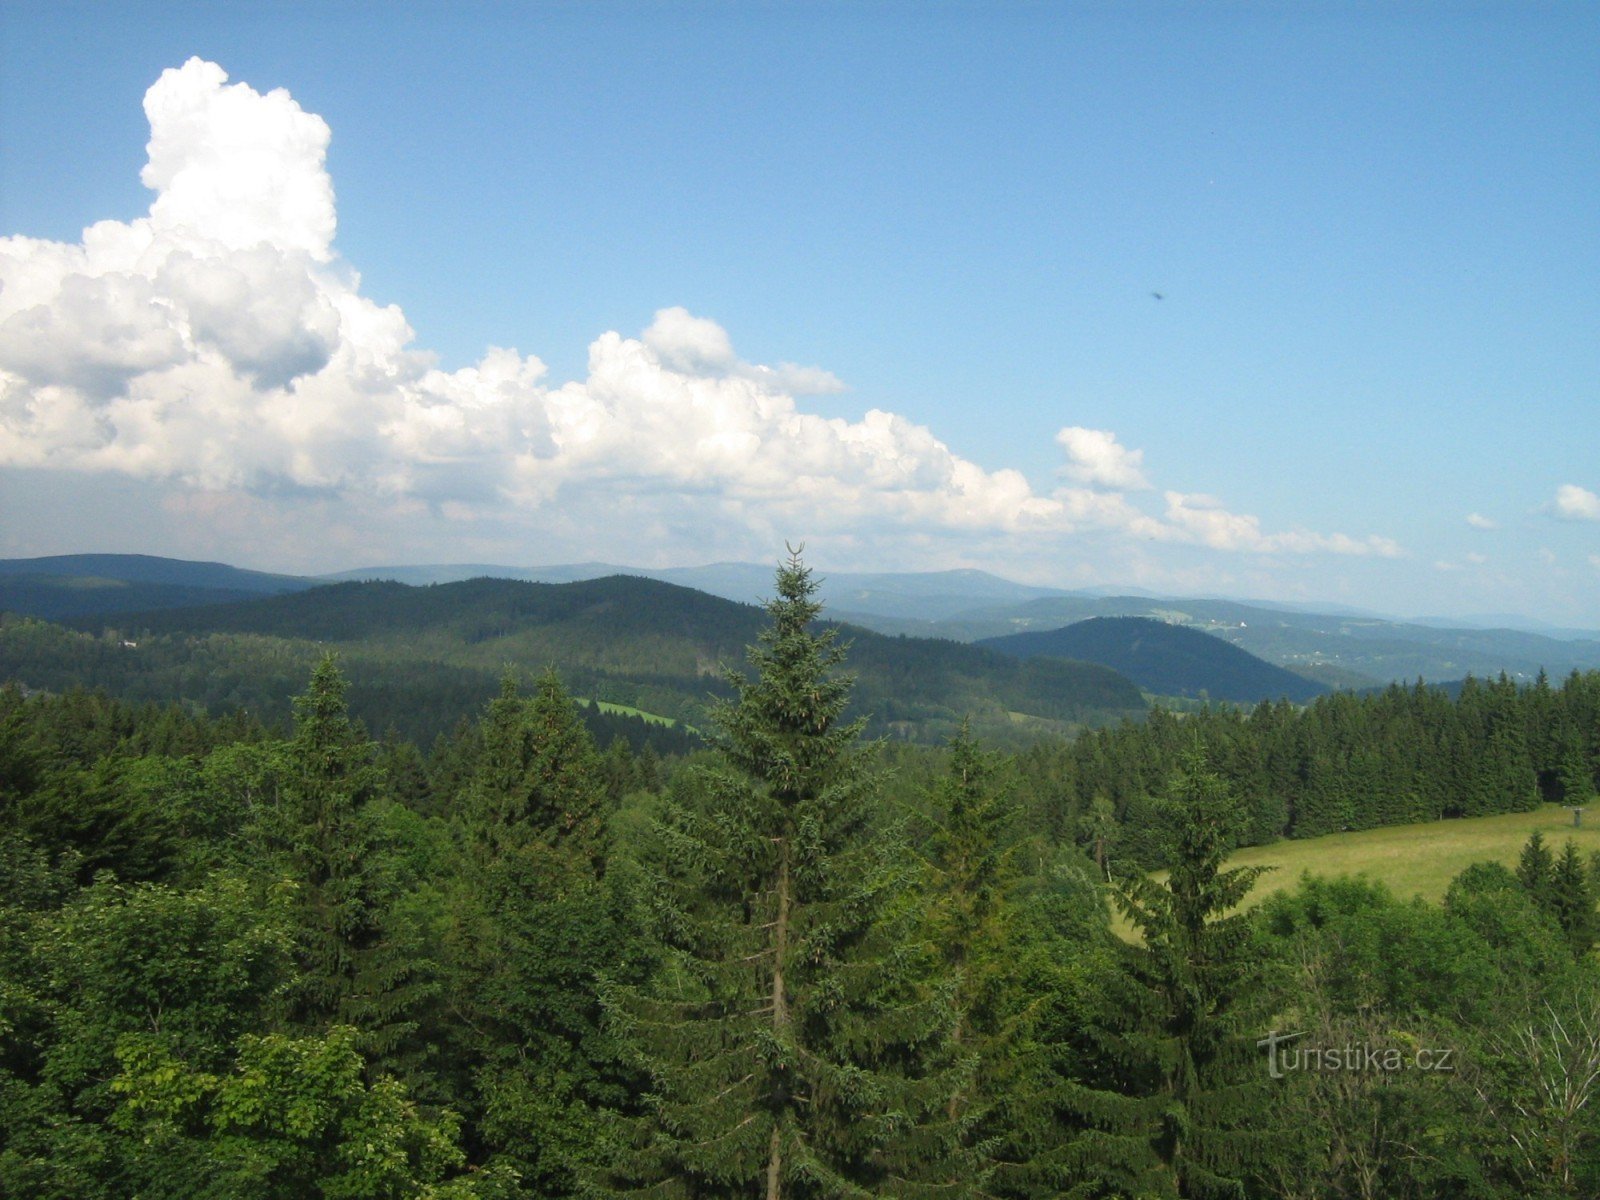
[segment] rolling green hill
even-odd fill
[[[976,644],[1027,659],[1044,656],[1094,662],[1118,670],[1147,690],[1164,695],[1207,698],[1245,704],[1284,698],[1302,704],[1329,690],[1294,673],[1264,661],[1219,638],[1190,628],[1142,617],[1097,617],[1052,631],[1019,633],[981,641]]]
[[[0,628],[0,676],[51,690],[75,680],[120,691],[131,685],[142,689],[137,698],[179,698],[253,706],[264,714],[280,714],[317,655],[330,648],[340,652],[352,680],[352,706],[376,729],[392,725],[414,737],[429,737],[484,701],[507,666],[526,675],[554,665],[573,693],[701,726],[707,701],[727,692],[723,671],[743,664],[745,647],[757,638],[766,620],[762,610],[653,580],[619,576],[571,584],[539,584],[486,578],[417,588],[389,582],[345,583],[246,602],[75,621],[77,641],[44,651],[45,633],[19,622]],[[870,718],[873,731],[915,739],[940,740],[968,716],[977,728],[1014,740],[1020,729],[1060,731],[1107,724],[1144,709],[1134,683],[1104,666],[1047,659],[1022,660],[977,646],[930,639],[896,638],[848,628],[850,671],[856,676],[855,711]]]

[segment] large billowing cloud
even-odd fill
[[[1392,541],[1304,532],[1264,533],[1257,517],[1231,514],[1210,498],[1169,492],[1159,516],[1136,506],[1124,493],[1149,490],[1140,451],[1121,446],[1112,432],[1072,426],[1059,431],[1067,487],[1040,493],[1016,470],[987,471],[958,456],[926,427],[878,409],[853,422],[806,413],[796,398],[843,388],[829,372],[787,364],[771,367],[742,361],[721,325],[678,308],[664,309],[637,339],[605,332],[591,344],[586,378],[554,384],[538,358],[493,347],[472,367],[445,373],[417,348],[403,312],[363,297],[358,276],[334,252],[335,194],[324,164],[330,129],[281,90],[262,95],[198,58],[163,74],[144,99],[152,131],[142,181],[157,194],[145,218],[92,225],[76,246],[18,237],[0,239],[0,465],[110,472],[183,485],[198,494],[299,492],[437,514],[466,525],[522,511],[569,522],[601,509],[653,514],[641,534],[731,522],[767,540],[792,532],[899,538],[1019,535],[1047,538],[1086,532],[1252,553],[1396,555]]]

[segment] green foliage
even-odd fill
[[[382,849],[371,803],[380,785],[371,745],[350,720],[345,699],[345,683],[331,654],[318,663],[307,691],[297,700],[295,737],[282,749],[282,773],[275,805],[263,813],[257,837],[276,870],[291,884],[300,977],[290,1002],[289,1017],[298,1026],[314,1030],[351,1018],[350,1007],[360,1001],[357,980],[381,937],[381,907],[375,861]]]
[[[1220,866],[1236,844],[1584,798],[1600,766],[1600,673],[1519,689],[1504,679],[1463,684],[1457,697],[1423,686],[1239,710],[1202,707],[1075,739],[1037,738],[1006,759],[981,744],[1013,711],[1084,716],[1047,673],[992,672],[983,652],[860,636],[850,650],[860,683],[841,676],[841,631],[819,622],[811,576],[791,561],[767,615],[653,585],[639,640],[609,640],[637,597],[633,582],[601,581],[586,590],[359,589],[310,598],[300,630],[95,637],[0,617],[0,665],[21,663],[60,695],[0,687],[0,1194],[20,1197],[673,1195],[1099,1197],[1214,1195],[1425,1198],[1588,1197],[1600,1190],[1595,862],[1535,839],[1514,871],[1480,863],[1453,880],[1441,906],[1402,901],[1364,881],[1310,880],[1239,916],[1252,878]],[[575,646],[583,694],[694,719],[715,732],[715,748],[666,761],[620,728],[601,743],[556,676],[504,663],[557,661]],[[1448,1048],[1457,1072],[1267,1074],[1253,1043],[1270,1030],[1300,1030],[1307,1044]],[[350,679],[306,636],[358,630],[376,595],[389,625],[343,646]],[[301,691],[294,727],[277,738],[252,715],[201,716],[196,701],[282,714]],[[741,629],[757,639],[746,674],[704,681]],[[138,705],[66,685],[101,671],[135,695],[187,704]],[[947,749],[861,741],[867,728],[953,736]],[[1141,943],[1113,938],[1104,901],[1111,876]],[[1459,854],[1469,831],[1431,826],[1431,862]],[[353,714],[410,713],[375,745]],[[422,727],[447,730],[424,756],[406,737]],[[1138,869],[1171,863],[1160,883]]]
[[[159,1038],[143,1034],[123,1036],[116,1047],[119,1072],[109,1085],[121,1102],[110,1123],[139,1146],[134,1171],[141,1180],[141,1195],[152,1197],[223,1197],[256,1200],[452,1200],[509,1194],[515,1178],[498,1170],[473,1180],[448,1178],[464,1161],[457,1140],[460,1122],[450,1113],[426,1115],[392,1077],[367,1082],[356,1029],[337,1025],[321,1036],[297,1038],[276,1034],[242,1036],[232,1061],[217,1073],[196,1070]]]
[[[1068,1084],[1067,1101],[1086,1128],[1082,1138],[1091,1193],[1127,1187],[1143,1194],[1194,1197],[1243,1196],[1246,1182],[1271,1158],[1274,1140],[1255,1043],[1262,991],[1261,969],[1248,918],[1236,912],[1262,868],[1224,869],[1223,864],[1244,816],[1235,796],[1196,746],[1186,754],[1168,785],[1166,797],[1175,834],[1167,879],[1161,884],[1139,874],[1120,880],[1114,894],[1119,906],[1140,934],[1143,944],[1125,947],[1122,972],[1111,988],[1109,1010],[1097,1015],[1096,1049],[1107,1058],[1111,1088]]]
[[[1582,958],[1588,955],[1595,943],[1597,918],[1595,897],[1591,891],[1586,868],[1575,844],[1568,839],[1552,870],[1549,900],[1550,909],[1561,928],[1575,957]]]
[[[1536,831],[1525,845],[1520,857],[1516,878],[1531,898],[1542,908],[1550,908],[1553,898],[1554,860],[1540,833]]]
[[[209,1070],[224,1060],[233,1041],[256,1024],[289,974],[291,945],[281,897],[263,893],[239,877],[218,876],[193,892],[157,884],[124,885],[105,876],[54,911],[0,910],[0,927],[5,930],[6,983],[0,997],[0,1194],[94,1197],[124,1195],[116,1180],[158,1174],[161,1164],[107,1121],[115,1109],[116,1049],[124,1038],[135,1035],[157,1040],[186,1062]]]
[[[1483,1065],[1477,1081],[1481,1129],[1494,1140],[1485,1142],[1490,1168],[1506,1193],[1538,1200],[1574,1200],[1595,1195],[1600,1185],[1600,1084],[1600,983],[1590,972],[1571,989],[1547,1000],[1540,1009],[1527,1014],[1511,1014],[1486,1033],[1482,1046]]]
[[[1595,1079],[1579,1068],[1585,1060],[1600,1065],[1590,1012],[1597,992],[1593,964],[1573,960],[1561,932],[1509,870],[1491,863],[1465,870],[1451,885],[1444,909],[1396,900],[1381,888],[1359,881],[1304,880],[1297,891],[1272,897],[1260,910],[1265,953],[1292,964],[1279,1027],[1303,1031],[1306,1045],[1367,1047],[1448,1055],[1446,1070],[1293,1072],[1278,1084],[1275,1101],[1306,1134],[1275,1179],[1283,1194],[1415,1196],[1579,1196],[1593,1182],[1574,1172],[1597,1127],[1586,1114]]]
[[[450,1003],[450,1065],[461,1076],[464,1105],[474,1120],[474,1156],[512,1168],[541,1196],[569,1195],[582,1172],[597,1165],[608,1147],[609,1112],[627,1103],[628,1081],[602,1025],[595,979],[603,968],[629,978],[625,897],[602,877],[607,851],[603,820],[606,795],[599,756],[558,679],[547,673],[532,699],[523,699],[509,677],[481,720],[482,751],[461,803],[463,841],[451,896],[445,947]]]
[[[945,992],[923,986],[924,954],[914,940],[907,858],[892,829],[873,826],[873,779],[859,738],[861,725],[843,720],[851,683],[833,671],[844,656],[833,629],[816,629],[816,583],[796,557],[778,571],[768,626],[748,655],[755,677],[732,676],[736,700],[713,711],[719,762],[680,783],[661,810],[647,871],[651,923],[660,943],[661,964],[645,987],[611,987],[613,1024],[653,1083],[648,1110],[616,1175],[617,1186],[662,1195],[795,1197],[946,1194],[963,1178],[948,1106],[962,1079],[943,1048],[953,1015]]]

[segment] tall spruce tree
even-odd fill
[[[315,666],[307,691],[295,699],[295,732],[284,750],[284,765],[278,805],[263,816],[261,834],[276,868],[294,883],[295,938],[301,976],[291,995],[289,1017],[294,1024],[315,1030],[372,1017],[371,1004],[385,981],[374,978],[376,951],[382,940],[382,902],[378,862],[381,840],[370,806],[381,784],[373,746],[351,720],[345,698],[346,683],[332,654],[326,656]]]
[[[475,1159],[512,1166],[530,1190],[541,1196],[569,1195],[583,1170],[592,1167],[606,1135],[604,1111],[627,1101],[616,1054],[602,1030],[595,978],[604,966],[620,972],[627,953],[614,900],[603,882],[605,784],[592,740],[558,678],[551,671],[540,678],[533,698],[522,697],[509,675],[482,717],[482,750],[460,805],[463,839],[446,940],[452,992],[446,1016],[455,1071],[469,1076],[463,1087],[476,1138],[469,1147]]]
[[[1590,889],[1587,871],[1582,857],[1575,843],[1569,838],[1564,845],[1562,853],[1554,862],[1551,874],[1550,902],[1551,910],[1560,926],[1575,957],[1583,959],[1593,947],[1596,936],[1597,916],[1595,898]]]
[[[1519,882],[1542,911],[1553,912],[1554,894],[1554,858],[1539,831],[1534,831],[1521,852],[1516,875]]]
[[[1011,1085],[1007,1077],[1014,1022],[1007,1009],[1019,1007],[1011,979],[1015,967],[1010,892],[1019,874],[1015,860],[1019,844],[1013,832],[1017,809],[1010,792],[1010,763],[977,744],[965,720],[950,743],[948,770],[930,791],[936,828],[929,842],[929,885],[926,903],[928,937],[938,949],[944,973],[953,981],[956,1010],[951,1041],[974,1062],[977,1073],[971,1087],[951,1096],[946,1109],[952,1122],[968,1121],[967,1144],[977,1148],[1005,1121],[1000,1110]]]
[[[418,1016],[434,986],[433,965],[395,907],[403,895],[393,834],[384,825],[387,801],[377,747],[350,716],[345,698],[346,682],[331,653],[317,663],[306,692],[295,699],[295,736],[279,750],[277,803],[263,810],[253,829],[255,847],[262,851],[269,870],[293,885],[291,908],[299,973],[282,1000],[282,1015],[293,1029],[321,1034],[336,1024],[355,1027],[370,1069],[390,1071],[419,1084],[429,1049],[417,1039]]]
[[[953,1015],[949,994],[925,986],[926,950],[917,944],[909,887],[914,860],[892,830],[875,823],[875,783],[860,736],[862,723],[842,720],[852,684],[834,671],[845,655],[834,631],[815,629],[817,585],[795,551],[777,573],[769,626],[748,654],[755,678],[730,673],[735,699],[715,711],[716,763],[679,783],[664,803],[645,870],[662,963],[648,986],[610,991],[615,1026],[653,1082],[649,1111],[609,1185],[622,1194],[798,1200],[839,1197],[962,1195],[969,1184],[956,1160],[948,1103],[962,1082],[946,1048]]]
[[[1114,896],[1141,938],[1143,944],[1122,946],[1123,970],[1108,984],[1108,1011],[1095,1021],[1082,1062],[1088,1073],[1062,1088],[1063,1107],[1085,1128],[1076,1149],[1076,1183],[1067,1194],[1091,1196],[1132,1195],[1200,1200],[1240,1196],[1274,1151],[1265,1074],[1255,1043],[1252,1002],[1262,996],[1260,969],[1247,918],[1235,911],[1264,868],[1222,868],[1246,817],[1242,806],[1196,745],[1181,758],[1165,798],[1175,838],[1165,882],[1138,873],[1122,879]]]

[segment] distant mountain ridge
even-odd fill
[[[212,562],[193,562],[141,555],[83,554],[0,561],[0,609],[58,621],[83,616],[218,604],[315,587],[313,580],[248,570]]]
[[[305,577],[257,571],[215,562],[181,560],[139,554],[76,554],[68,555],[0,560],[0,576],[18,576],[87,577],[138,583],[230,590],[266,594],[273,594],[315,586],[316,581]]]
[[[552,584],[484,578],[418,587],[387,581],[347,582],[239,602],[137,614],[85,617],[69,623],[107,645],[133,644],[128,661],[184,658],[190,674],[244,704],[282,708],[287,696],[261,694],[249,666],[264,655],[273,663],[310,659],[335,649],[366,679],[386,679],[390,708],[364,710],[369,721],[399,722],[407,699],[444,712],[448,688],[455,717],[488,697],[508,665],[525,674],[555,666],[573,693],[699,724],[709,698],[727,693],[724,671],[739,667],[766,624],[763,609],[664,582],[631,576]],[[1064,732],[1079,726],[1109,724],[1146,708],[1138,687],[1114,670],[1095,664],[1020,660],[981,647],[944,640],[888,637],[862,629],[841,630],[850,647],[846,669],[857,678],[854,712],[871,717],[876,732],[933,741],[948,736],[969,716],[975,728],[1006,736],[1025,729]],[[58,686],[59,674],[29,679],[6,661],[0,637],[0,674],[40,688]],[[438,680],[439,697],[429,699],[430,680]],[[35,656],[35,669],[50,668]]]
[[[1051,631],[1027,632],[980,640],[976,644],[1025,658],[1044,656],[1099,663],[1130,677],[1145,690],[1162,695],[1201,698],[1245,704],[1282,698],[1304,704],[1330,689],[1258,658],[1220,638],[1197,630],[1144,617],[1097,617]]]
[[[954,616],[976,607],[997,604],[1017,604],[1046,597],[1075,595],[1062,589],[1019,584],[974,568],[931,572],[898,573],[817,572],[820,597],[830,611],[928,619]],[[688,587],[742,603],[755,603],[770,593],[773,567],[750,563],[726,562],[694,567],[644,568],[592,562],[520,568],[486,564],[446,564],[404,567],[370,567],[319,577],[327,582],[387,580],[410,584],[457,582],[476,577],[502,578],[545,583],[575,582],[613,575],[637,576]]]
[[[1466,622],[1395,621],[1332,604],[1317,611],[1309,604],[1115,594],[1108,587],[1072,591],[1018,584],[979,570],[958,570],[924,573],[857,573],[817,571],[829,616],[883,633],[971,641],[1013,633],[1054,629],[1097,616],[1142,616],[1187,626],[1222,638],[1260,658],[1326,685],[1356,689],[1421,678],[1434,682],[1505,673],[1529,681],[1542,667],[1553,677],[1600,667],[1600,632],[1549,628],[1518,619],[1521,628],[1486,628]],[[558,584],[621,574],[674,583],[743,603],[758,601],[771,590],[771,567],[745,563],[652,569],[585,563],[526,568],[473,564],[374,567],[316,578],[287,576],[141,555],[74,555],[0,562],[0,610],[56,619],[234,601],[251,594],[318,587],[338,578],[391,579],[419,585],[493,576]]]
[[[1502,672],[1528,682],[1542,669],[1559,678],[1573,671],[1600,668],[1600,638],[1565,640],[1509,629],[1441,628],[1376,619],[1272,609],[1219,600],[1112,598],[1097,600],[1063,597],[967,614],[959,620],[973,640],[1006,632],[1055,628],[1094,616],[1146,616],[1211,633],[1267,661],[1323,683],[1355,688],[1423,678],[1433,682],[1455,681],[1469,674],[1490,678]],[[923,633],[950,636],[949,624],[935,623]]]

